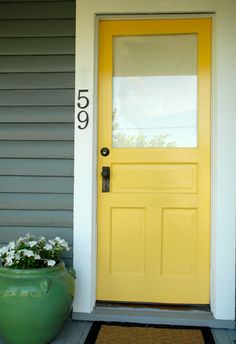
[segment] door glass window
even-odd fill
[[[121,36],[113,37],[113,116],[112,144],[113,148],[138,147],[197,147],[197,141],[197,34],[182,34],[180,35]]]

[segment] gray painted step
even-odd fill
[[[204,326],[212,328],[223,328],[234,329],[235,326],[235,322],[230,320],[218,320],[214,319],[212,313],[208,311],[196,310],[181,311],[171,310],[166,309],[166,310],[155,308],[114,307],[110,307],[104,306],[102,307],[96,306],[91,314],[83,313],[73,313],[73,320],[96,321],[125,322],[136,323],[142,323],[166,325],[193,326]]]

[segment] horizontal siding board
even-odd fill
[[[54,237],[59,236],[61,237],[69,243],[69,245],[72,245],[73,241],[73,232],[72,228],[58,227],[57,228],[53,227],[24,227],[16,226],[18,227],[13,227],[7,226],[9,227],[0,227],[0,243],[2,244],[6,244],[11,241],[16,240],[20,237],[24,236],[28,233],[29,233],[36,236],[43,236],[47,238],[47,239],[56,238]]]
[[[75,77],[74,73],[69,73],[63,72],[65,73],[4,73],[0,74],[0,90],[4,90],[31,89],[31,90],[36,89],[59,89],[74,88],[75,84]]]
[[[75,19],[59,19],[33,20],[29,19],[25,20],[17,20],[1,20],[1,24],[0,37],[9,37],[7,38],[16,37],[53,37],[74,36],[75,34]],[[1,4],[0,7],[1,10]]]
[[[55,160],[45,159],[0,159],[0,175],[11,176],[17,175],[26,176],[73,176],[73,161],[71,160],[53,159]]]
[[[0,56],[0,73],[3,72],[61,72],[73,72],[75,69],[75,60],[74,55],[45,55],[43,56]]]
[[[58,194],[63,193],[73,193],[73,177],[38,177],[6,176],[2,176],[0,179],[0,188],[1,192],[12,193],[58,193]]]
[[[50,141],[59,140],[63,141],[64,140],[68,141],[69,140],[73,140],[73,124],[32,124],[0,124],[0,140],[24,140],[24,141],[28,140],[32,141],[37,140],[45,140]]]
[[[72,227],[73,223],[73,217],[72,211],[54,211],[48,210],[50,211],[22,210],[0,210],[0,220],[1,226],[36,226],[38,225],[44,227]]]
[[[63,123],[74,123],[74,106],[71,105],[65,106],[15,106],[17,107],[11,106],[0,106],[0,123],[28,123],[58,123],[62,122]]]
[[[73,210],[73,196],[70,194],[36,194],[14,193],[10,194],[6,193],[0,193],[0,209],[4,209],[8,210],[12,209],[17,210],[23,209],[22,210],[63,210]]]
[[[58,89],[59,90],[51,89],[47,89],[49,90],[43,89],[45,90],[0,90],[0,104],[3,106],[9,105],[12,106],[16,105],[23,106],[27,105],[31,106],[34,105],[38,106],[43,105],[72,105],[74,102],[74,89],[62,89],[64,90]]]
[[[54,18],[75,18],[75,3],[70,1],[60,2],[33,2],[26,3],[25,2],[19,3],[1,3],[0,19],[44,19],[49,18],[47,19]]]
[[[64,141],[60,142],[36,141],[37,142],[31,141],[32,142],[26,141],[1,141],[0,144],[1,149],[0,150],[0,158],[42,158],[59,159],[57,158],[72,159],[73,157],[73,142],[68,142]]]
[[[54,37],[52,38],[0,38],[0,55],[43,55],[69,54],[70,55],[75,53],[74,44],[74,38],[69,37],[59,38]]]

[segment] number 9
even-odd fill
[[[78,128],[83,130],[84,129],[88,126],[89,121],[89,117],[87,112],[83,110],[79,112],[77,116],[79,122],[83,124],[84,125],[78,125]]]

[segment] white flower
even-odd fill
[[[15,260],[19,260],[20,259],[20,255],[17,251],[15,252],[14,253],[14,258]]]
[[[60,245],[64,248],[65,248],[66,251],[69,251],[70,250],[69,246],[67,242],[65,242]]]
[[[29,257],[34,257],[34,255],[35,255],[33,251],[31,250],[23,249],[25,250],[22,250],[24,256]]]
[[[53,246],[51,247],[55,246],[56,243],[55,240],[49,240],[49,243]]]
[[[7,253],[9,249],[8,250],[8,246],[5,246],[1,248],[0,251],[0,256],[1,256]]]
[[[59,237],[56,237],[55,239],[55,243],[56,242],[61,245],[63,245],[65,242],[66,244],[65,240]]]
[[[24,240],[24,239],[25,238],[21,237],[15,242],[18,244],[22,243]]]
[[[37,245],[37,241],[29,241],[28,245],[32,248],[33,247],[36,245]]]
[[[36,260],[40,260],[41,259],[40,255],[36,254],[34,256],[35,261]]]
[[[4,266],[12,266],[14,263],[12,258],[10,257],[6,257],[5,261]]]
[[[50,266],[54,266],[56,263],[56,261],[54,260],[47,260],[47,265]]]
[[[12,250],[7,253],[7,257],[15,258],[14,257],[16,252],[14,251],[16,250]]]
[[[63,239],[59,237],[56,237],[54,241],[53,242],[54,245],[57,244],[62,248],[63,248],[67,251],[71,250],[70,249],[68,243]]]
[[[29,240],[31,240],[32,236],[30,233],[27,233],[24,239]]]
[[[55,237],[55,241],[58,241],[59,242],[63,240],[63,239],[60,238],[62,237]]]
[[[14,264],[13,260],[15,255],[15,251],[13,250],[11,251],[9,251],[5,259],[5,264],[6,266],[10,266]]]
[[[44,248],[45,250],[50,251],[52,249],[52,245],[47,243],[44,245]]]
[[[16,242],[13,241],[9,242],[8,247],[10,250],[16,249],[15,248],[15,243]]]
[[[45,241],[47,239],[43,236],[41,236],[40,238],[39,236],[39,241]]]

